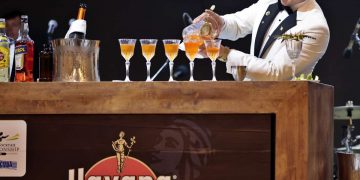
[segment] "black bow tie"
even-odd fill
[[[279,11],[285,10],[289,13],[287,14],[291,14],[294,13],[292,9],[290,7],[282,5],[281,0],[278,0],[278,5]]]

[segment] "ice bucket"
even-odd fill
[[[57,39],[52,41],[54,61],[53,81],[68,82],[78,82],[101,81],[98,72],[99,47],[100,41],[96,40],[70,39]]]

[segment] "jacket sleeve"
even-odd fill
[[[220,39],[236,40],[245,36],[252,33],[254,22],[256,18],[258,11],[258,10],[262,5],[264,0],[259,0],[258,2],[252,5],[251,6],[240,11],[232,14],[228,14],[221,17],[223,18],[225,23],[223,28],[219,36]]]
[[[227,72],[231,73],[230,66],[247,66],[247,78],[258,81],[285,80],[291,79],[292,75],[291,60],[288,55],[286,49],[285,42],[282,42],[279,51],[275,55],[270,58],[258,58],[255,56],[244,53],[240,51],[235,50],[231,50],[228,56],[227,65]],[[312,73],[315,66],[319,59],[323,56],[326,51],[329,41],[330,35],[329,30],[327,25],[320,25],[313,27],[306,30],[307,34],[317,39],[314,40],[306,38],[303,42],[303,46],[299,58],[295,59],[296,69],[296,74],[303,73]]]

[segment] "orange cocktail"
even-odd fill
[[[179,44],[164,44],[165,52],[165,53],[167,57],[170,61],[174,61],[174,60],[178,55]]]
[[[179,43],[180,45],[181,40],[175,39],[164,39],[163,41],[165,52],[166,55],[170,62],[169,61],[169,66],[170,74],[169,81],[174,81],[173,74],[174,61],[175,59],[178,55]]]
[[[120,44],[120,47],[121,53],[125,60],[128,61],[131,59],[134,54],[135,46],[135,44]]]
[[[130,59],[131,59],[134,54],[135,45],[137,40],[135,39],[119,39],[118,42],[119,40],[121,54],[126,61],[125,63],[126,71],[126,76],[124,81],[128,82],[130,81],[129,76]]]
[[[150,77],[151,59],[154,57],[157,43],[157,39],[142,39],[140,40],[142,49],[142,53],[146,60],[147,73],[147,77],[146,81],[148,82],[153,80]]]
[[[216,59],[217,59],[219,55],[220,49],[219,47],[207,47],[206,49],[207,55],[212,61],[216,61]]]
[[[215,72],[216,66],[216,62],[215,62],[218,57],[219,57],[221,45],[221,40],[217,39],[213,40],[206,40],[205,43],[206,50],[207,56],[211,59],[212,63],[212,70],[213,76],[212,81],[216,81]]]
[[[190,40],[188,39],[184,41],[185,46],[186,56],[188,57],[190,61],[194,61],[198,53],[199,49],[202,44],[202,42],[198,40]]]
[[[156,44],[144,44],[140,45],[142,46],[142,53],[146,60],[149,61],[153,58],[155,54]]]

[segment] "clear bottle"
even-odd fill
[[[85,39],[85,37],[86,27],[82,26],[77,26],[75,31],[70,34],[69,33],[69,38],[81,39]],[[87,5],[84,3],[80,3],[80,6],[78,12],[77,20],[85,20],[85,16],[87,8]]]
[[[33,75],[34,53],[34,43],[29,36],[28,16],[26,15],[22,15],[21,18],[21,24],[20,35],[15,45],[15,66],[16,70],[15,75],[15,81],[18,82],[33,82]]]
[[[5,19],[1,18],[0,19],[0,82],[9,82],[10,74],[10,41],[8,37],[6,36],[5,31]]]

